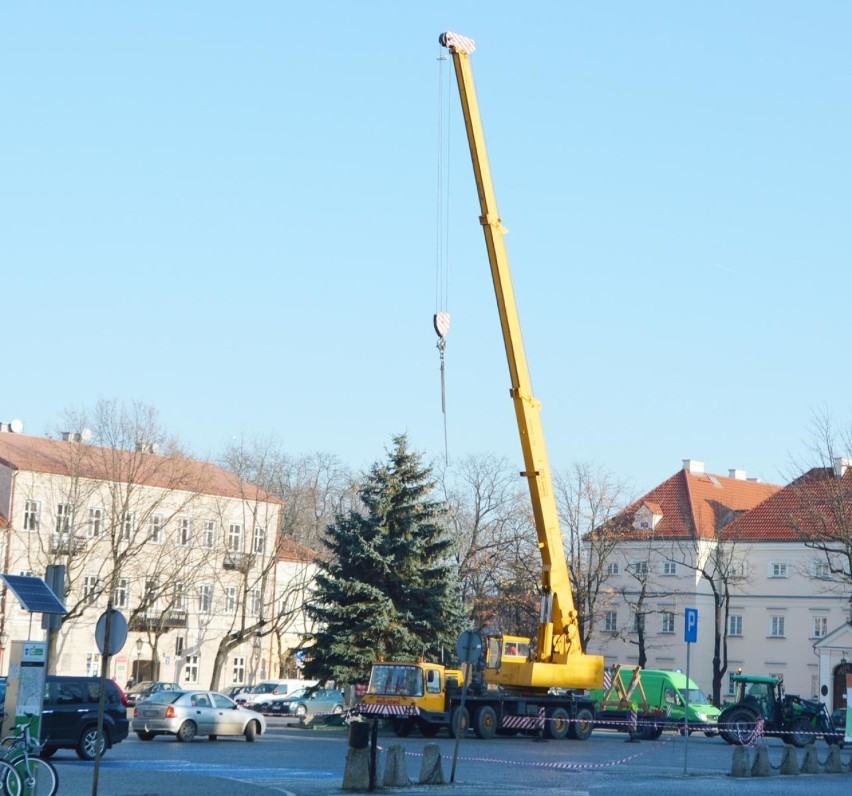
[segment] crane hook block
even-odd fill
[[[433,322],[434,328],[441,341],[446,337],[450,330],[450,313],[442,311],[436,313],[433,317]]]

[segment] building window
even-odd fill
[[[150,616],[155,614],[159,595],[159,590],[157,578],[147,578],[145,581],[145,588],[143,600],[146,614]]]
[[[89,515],[87,531],[88,538],[92,539],[99,538],[103,533],[103,508],[94,507],[89,509]]]
[[[187,657],[184,669],[184,682],[189,683],[198,683],[199,655],[193,655]]]
[[[198,607],[199,613],[208,614],[212,613],[212,585],[202,585],[199,590],[199,598]]]
[[[61,503],[57,505],[56,522],[55,530],[57,535],[61,537],[66,537],[70,533],[72,521],[72,507],[70,503]]]
[[[125,511],[120,514],[120,538],[123,540],[129,540],[133,537],[135,528],[134,527],[134,516],[132,512]]]
[[[236,614],[238,607],[237,588],[234,586],[228,586],[225,590],[225,610],[226,614]]]
[[[605,631],[613,633],[617,632],[617,611],[609,611],[605,613],[604,623],[604,627]]]
[[[25,502],[23,527],[25,531],[38,531],[40,523],[40,505],[38,502],[29,500]]]
[[[644,630],[645,619],[645,615],[639,611],[635,611],[633,614],[633,620],[632,631],[637,633]]]
[[[742,636],[742,615],[730,615],[728,619],[728,636]]]
[[[84,602],[91,603],[95,601],[100,593],[100,583],[98,577],[94,575],[84,575],[83,582],[83,598]]]
[[[186,596],[186,588],[183,582],[178,581],[174,584],[173,597],[173,609],[176,611],[184,611],[187,609]]]
[[[677,573],[677,566],[675,562],[667,560],[663,562],[663,575],[668,576],[675,576]]]
[[[788,565],[784,562],[771,562],[770,567],[769,578],[788,578]]]
[[[185,636],[177,636],[175,640],[175,653],[177,657],[182,656],[185,649]]]
[[[734,696],[736,692],[736,684],[733,678],[734,672],[729,672],[727,682],[727,696]]]
[[[262,600],[261,599],[261,593],[260,589],[254,589],[251,593],[251,614],[255,617],[259,617],[261,613]]]
[[[253,547],[253,552],[261,555],[265,553],[266,537],[265,528],[258,526],[254,528]]]
[[[157,544],[162,543],[163,516],[159,514],[151,514],[148,519],[148,532],[147,537],[149,541]]]
[[[675,620],[674,613],[666,611],[662,613],[662,623],[661,632],[665,634],[673,634],[675,631]]]
[[[784,637],[785,633],[785,616],[772,616],[770,619],[770,637],[777,638]]]
[[[101,657],[100,653],[90,652],[86,654],[86,677],[99,677],[101,674]]]
[[[635,574],[640,576],[647,575],[649,570],[648,563],[647,561],[635,561],[631,566],[631,568]]]
[[[205,520],[203,526],[202,538],[201,543],[203,547],[208,548],[214,547],[216,534],[215,530],[216,526],[215,521],[211,520]]]
[[[606,572],[607,575],[619,575],[619,566],[617,562],[607,563]]]
[[[229,527],[227,545],[227,550],[231,552],[240,552],[242,548],[242,525],[238,523],[231,523]]]
[[[727,571],[727,575],[732,578],[739,577],[746,577],[746,565],[744,561],[731,561],[728,566]]]
[[[117,579],[113,597],[113,601],[115,609],[127,608],[129,601],[129,581],[126,577]]]
[[[178,520],[178,536],[179,544],[184,547],[189,547],[192,543],[192,520],[188,517],[183,517]]]
[[[813,638],[824,638],[827,634],[827,616],[813,616]]]
[[[234,658],[233,674],[232,679],[232,683],[243,683],[245,679],[245,657],[239,656]]]
[[[812,567],[813,577],[821,579],[825,579],[829,578],[831,574],[828,562],[824,561],[814,561]]]

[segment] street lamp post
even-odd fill
[[[140,637],[136,642],[136,664],[134,678],[135,683],[139,683],[140,679],[139,671],[140,667],[140,659],[142,648],[144,644],[143,640]]]
[[[252,682],[254,682],[258,675],[261,647],[261,641],[260,637],[256,635],[252,640]]]
[[[2,670],[6,649],[10,638],[8,633],[4,630],[0,635],[0,670]]]

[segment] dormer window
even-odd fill
[[[662,517],[662,509],[656,504],[646,501],[637,509],[634,515],[633,527],[637,530],[654,530]]]

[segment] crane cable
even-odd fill
[[[436,218],[435,311],[433,317],[433,326],[438,338],[437,347],[440,359],[441,401],[444,426],[445,461],[449,463],[448,448],[445,353],[447,336],[450,329],[450,314],[448,309],[449,255],[448,233],[449,221],[449,96],[449,72],[443,67],[449,60],[443,48],[439,48],[438,63],[438,87],[437,110],[438,132]],[[447,104],[446,123],[444,111],[445,95]]]

